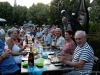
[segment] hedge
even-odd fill
[[[93,49],[94,51],[94,55],[98,57],[100,57],[100,37],[99,39],[98,35],[94,34],[90,35],[92,34],[88,34],[87,37],[87,41]]]

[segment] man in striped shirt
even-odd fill
[[[66,74],[64,75],[90,75],[90,73],[91,73],[94,61],[94,54],[93,50],[90,45],[86,42],[87,40],[86,39],[86,35],[85,31],[77,31],[75,34],[75,40],[77,44],[77,46],[74,52],[74,55],[72,57],[72,61],[67,60],[67,58],[70,56],[70,57],[72,56],[66,54],[66,57],[62,57],[61,55],[58,55],[59,60],[63,63],[71,66],[74,67],[74,70],[69,72]]]

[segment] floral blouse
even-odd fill
[[[76,46],[77,45],[73,42],[75,41],[73,41],[68,44],[64,43],[63,47],[61,52],[64,54],[72,54],[72,51],[75,50]]]

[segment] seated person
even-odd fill
[[[40,40],[41,39],[43,35],[39,27],[37,29],[36,36],[35,37]]]
[[[76,47],[76,45],[74,41],[72,40],[73,32],[72,30],[65,30],[65,38],[66,42],[65,42],[63,47],[61,53],[66,54],[72,54],[72,56]]]
[[[18,66],[21,68],[21,64],[22,60],[21,59],[22,55],[27,55],[27,52],[22,51],[24,50],[24,48],[20,48],[19,45],[19,43],[15,40],[17,40],[19,35],[18,30],[19,29],[12,29],[12,31],[9,39],[6,40],[8,41],[6,41],[9,49],[11,50],[11,54],[13,57]],[[20,75],[21,71],[20,69],[19,74]]]
[[[30,35],[35,37],[36,33],[36,31],[35,27],[32,27],[31,32],[30,30]]]
[[[62,32],[60,28],[56,28],[55,30],[56,36],[55,41],[56,39],[56,44],[54,48],[54,49],[61,50],[62,50],[63,44],[64,46],[65,40],[63,36],[62,37]]]
[[[21,35],[21,37],[25,37],[24,36],[26,33],[26,28],[23,26],[22,26],[20,31]]]
[[[56,37],[56,33],[55,29],[52,29],[50,32],[52,39],[55,39]]]
[[[65,55],[67,56],[63,56],[58,54],[58,57],[61,63],[62,62],[63,63],[71,66],[74,67],[74,70],[71,71],[64,75],[90,75],[91,72],[93,67],[94,59],[94,52],[92,48],[86,41],[86,35],[85,31],[77,31],[75,34],[75,39],[77,46],[74,52],[73,56],[68,54]]]
[[[16,75],[17,73],[20,69],[17,65],[11,54],[11,50],[7,49],[7,47],[6,45],[6,49],[4,49],[5,45],[3,41],[0,40],[0,71],[1,69],[0,73],[2,73],[0,75]]]
[[[44,29],[44,34],[42,38],[42,40],[43,40],[45,45],[50,46],[52,38],[50,34],[51,33],[49,33],[47,28]]]

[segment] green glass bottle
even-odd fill
[[[30,47],[30,52],[28,58],[28,65],[32,67],[33,65],[34,67],[34,53],[32,51],[32,47]]]
[[[28,43],[28,37],[26,35],[25,41],[27,45]]]

